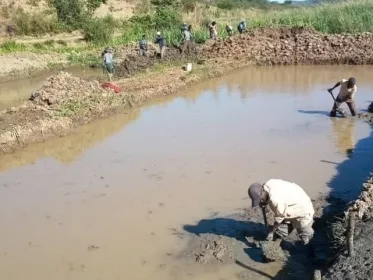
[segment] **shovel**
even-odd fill
[[[262,212],[265,226],[266,228],[266,235],[268,232],[268,228],[269,230],[267,218],[266,214],[265,207],[261,207]]]
[[[346,117],[346,112],[342,109],[338,108],[340,109],[337,109],[337,113],[338,111],[341,115],[342,113],[342,116]],[[335,103],[337,102],[331,90],[328,89],[327,91],[329,92]]]

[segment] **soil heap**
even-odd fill
[[[373,248],[373,237],[372,233],[373,229],[373,211],[372,207],[373,203],[373,178],[371,178],[364,184],[364,188],[358,199],[350,206],[348,211],[354,211],[360,219],[357,221],[357,225],[355,229],[354,254],[352,257],[348,257],[347,252],[342,253],[323,279],[330,280],[344,280],[373,279],[373,264],[372,260]]]
[[[71,102],[79,102],[88,98],[96,96],[104,95],[106,92],[100,85],[98,81],[87,81],[71,75],[70,73],[64,72],[60,72],[59,74],[49,77],[39,90],[31,94],[30,100],[35,104],[43,106],[51,107],[55,107]]]
[[[275,29],[259,28],[248,32],[239,36],[217,41],[208,47],[204,48],[203,55],[209,58],[220,58],[241,60],[244,58],[248,60],[252,60],[259,65],[266,65],[309,64],[373,64],[373,33],[364,33],[353,35],[344,34],[342,35],[327,35],[316,31],[310,28],[279,28]]]
[[[158,63],[166,63],[180,60],[184,58],[181,54],[180,49],[176,47],[170,47],[166,49],[164,58],[161,61],[160,58],[157,54],[157,50],[154,46],[149,48],[148,53],[148,57],[139,56],[138,54],[130,54],[116,67],[115,71],[115,75],[119,77],[126,78],[130,77],[134,74],[138,72],[144,71],[152,67]],[[193,49],[192,54],[188,55],[188,60],[192,61],[195,60],[198,55],[199,51],[196,45]]]

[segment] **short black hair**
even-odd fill
[[[350,77],[348,80],[348,84],[351,85],[356,85],[356,79],[354,77]]]

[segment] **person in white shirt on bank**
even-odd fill
[[[311,199],[301,187],[294,183],[278,179],[271,179],[263,184],[259,183],[255,183],[250,186],[248,190],[248,193],[252,201],[252,207],[265,207],[268,205],[275,215],[275,222],[267,237],[267,240],[274,240],[285,237],[295,229],[305,245],[312,239],[314,232],[312,227],[313,223],[314,210]]]

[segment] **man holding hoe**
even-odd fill
[[[332,109],[330,113],[330,117],[336,117],[337,112],[338,112],[344,116],[345,114],[344,112],[340,107],[345,101],[348,106],[352,116],[356,116],[356,107],[355,102],[353,98],[357,90],[356,82],[355,78],[352,77],[347,80],[343,79],[337,83],[335,85],[333,88],[328,89],[329,93],[330,93],[334,100],[334,104]],[[333,94],[332,91],[339,86],[340,86],[340,90],[338,95],[336,99],[335,99]]]
[[[252,201],[252,207],[260,206],[263,210],[265,222],[266,224],[265,209],[266,205],[275,213],[275,221],[274,225],[269,232],[267,239],[273,241],[279,238],[284,238],[295,229],[304,244],[307,245],[313,237],[314,231],[312,227],[313,223],[314,209],[310,198],[301,187],[294,183],[278,179],[271,179],[263,184],[259,183],[255,183],[250,186],[248,190],[248,194]]]

